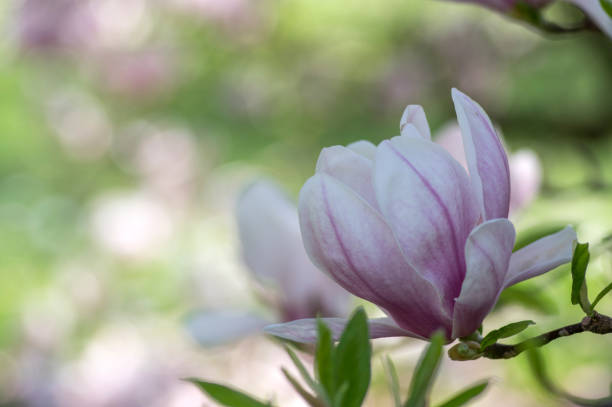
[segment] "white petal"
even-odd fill
[[[400,131],[401,135],[405,135],[405,130],[408,124],[412,124],[417,130],[419,135],[427,140],[431,140],[431,134],[424,110],[420,105],[408,105],[404,111],[401,118],[400,123]]]
[[[335,179],[324,173],[318,173],[307,181],[300,194],[299,208],[300,220],[305,247],[312,260],[316,264],[349,292],[374,303],[385,309],[403,328],[428,335],[440,327],[447,327],[450,335],[450,308],[443,308],[439,293],[430,282],[418,275],[407,263],[390,228],[379,213],[353,191]]]
[[[364,140],[360,140],[347,145],[347,149],[348,148],[365,157],[371,160],[373,160],[375,156],[376,152],[376,146],[372,143],[368,141]]]
[[[471,191],[469,180],[465,170],[441,147],[427,140],[401,136],[380,143],[375,163],[374,176],[374,186],[380,209],[396,237],[407,260],[416,271],[435,285],[443,295],[445,306],[452,310],[452,301],[458,295],[465,273],[464,248],[465,242],[478,218],[478,208]]]
[[[265,333],[296,342],[303,343],[317,343],[317,319],[302,319],[286,323],[270,325],[264,328]],[[385,337],[408,337],[423,338],[399,327],[395,324],[391,318],[378,318],[368,320],[369,332],[369,337],[373,339]],[[344,318],[322,318],[323,322],[331,329],[334,340],[338,340],[341,335],[348,320]]]
[[[460,294],[455,303],[453,323],[453,338],[469,335],[477,329],[485,317],[494,306],[501,291],[508,268],[515,240],[515,231],[511,222],[506,219],[495,219],[483,223],[474,229],[466,242],[465,251],[467,270]]]
[[[510,182],[509,167],[506,154],[499,138],[490,120],[483,108],[467,96],[456,89],[452,89],[452,95],[459,123],[462,132],[463,142],[473,190],[480,204],[483,220],[499,218],[507,218],[509,210],[510,190]]]
[[[577,239],[576,233],[572,227],[568,226],[561,231],[551,235],[544,237],[513,253],[510,262],[509,270],[504,283],[505,288],[525,280],[542,274],[572,260],[573,252]]]
[[[346,147],[338,146],[333,146],[322,150],[319,156],[316,167],[316,171],[330,175],[350,188],[375,208],[377,205],[372,183],[372,172],[373,164],[372,160],[365,157]]]

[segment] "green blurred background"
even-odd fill
[[[276,393],[281,405],[302,405],[284,383],[278,366],[288,363],[274,345],[257,336],[213,350],[199,348],[183,330],[183,317],[195,308],[239,308],[268,313],[253,293],[249,273],[241,262],[233,215],[236,196],[244,184],[262,175],[274,178],[294,196],[312,172],[320,148],[365,139],[376,143],[397,134],[401,111],[410,102],[424,105],[433,133],[455,118],[449,90],[457,86],[481,104],[501,130],[510,151],[528,147],[538,153],[543,169],[542,189],[536,201],[515,217],[519,233],[541,225],[552,228],[574,223],[581,239],[598,247],[589,276],[594,294],[612,279],[612,254],[601,241],[612,232],[612,47],[609,39],[595,33],[549,38],[487,10],[470,5],[424,0],[351,1],[283,0],[95,0],[30,0],[1,2],[0,15],[4,35],[0,38],[0,404],[15,406],[197,406],[209,402],[178,378],[193,375],[235,384],[263,398]],[[531,334],[577,321],[581,312],[569,304],[570,279],[567,269],[562,268],[504,295],[499,311],[484,321],[489,330],[520,318],[537,320]],[[466,384],[485,377],[496,377],[494,389],[475,405],[491,405],[503,397],[504,405],[559,405],[532,382],[522,357],[512,361],[446,362],[433,400],[439,400]],[[555,378],[570,390],[585,397],[604,396],[612,379],[612,338],[583,334],[550,345],[544,352]],[[406,386],[421,343],[384,341],[376,346],[392,348]],[[368,406],[390,402],[377,360]],[[550,12],[563,16],[577,11],[558,4]],[[610,296],[600,303],[601,312],[612,313]]]

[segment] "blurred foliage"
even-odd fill
[[[312,172],[321,147],[364,139],[376,142],[397,134],[401,110],[409,103],[423,104],[434,133],[453,118],[450,87],[458,87],[479,102],[501,129],[509,149],[532,148],[544,163],[544,185],[539,199],[516,218],[518,232],[538,226],[576,224],[581,239],[595,244],[612,232],[612,48],[608,39],[589,32],[552,41],[489,11],[456,3],[396,0],[381,2],[235,1],[236,7],[224,14],[213,8],[182,9],[170,1],[144,2],[142,17],[109,15],[103,21],[117,36],[133,23],[135,31],[123,40],[81,47],[26,43],[21,26],[27,3],[14,0],[0,5],[0,19],[7,34],[0,43],[0,357],[10,361],[0,366],[0,395],[36,406],[18,367],[31,347],[52,367],[25,382],[54,384],[64,363],[76,361],[104,326],[118,320],[156,324],[170,319],[178,331],[183,313],[197,306],[225,306],[243,302],[258,308],[257,299],[246,298],[231,220],[234,194],[242,183],[260,174],[271,175],[295,193]],[[554,315],[538,317],[538,327],[576,319],[579,310],[569,310],[565,301],[571,285],[570,273],[563,267],[536,281],[520,284],[513,295],[503,295],[499,315],[509,311],[507,304],[529,304]],[[610,338],[598,338],[592,347],[575,347],[581,339],[571,339],[548,352],[557,372],[569,375],[577,359],[586,365],[611,366]],[[145,194],[144,204],[117,221],[106,200],[118,193]],[[612,256],[607,249],[591,264],[590,284],[597,293],[610,282]],[[163,146],[151,153],[135,151],[156,133],[187,147]],[[507,385],[523,390],[527,382],[519,361],[512,361]],[[135,233],[130,222],[158,225],[134,241],[115,240]],[[162,54],[162,68],[139,66],[147,59],[136,54],[143,51]],[[186,176],[173,166],[187,162],[185,149],[195,156]],[[118,58],[136,52],[134,75],[131,63]],[[609,295],[598,305],[603,312],[612,308]],[[531,311],[521,307],[520,316],[532,318]],[[572,348],[572,363],[562,356]],[[126,72],[107,72],[127,65]],[[135,135],[145,122],[144,135]],[[58,19],[52,27],[68,25]]]

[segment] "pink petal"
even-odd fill
[[[563,230],[540,239],[513,253],[510,262],[509,270],[504,282],[504,288],[505,288],[530,278],[537,276],[553,269],[563,264],[571,261],[576,243],[577,239],[576,233],[572,227],[568,226]]]
[[[467,240],[465,248],[467,271],[460,294],[455,303],[453,318],[453,338],[469,335],[476,330],[495,304],[503,286],[515,240],[515,231],[511,222],[506,219],[495,219],[483,223],[474,229]]]
[[[404,328],[427,337],[438,328],[447,327],[450,334],[450,313],[443,310],[439,294],[430,283],[415,272],[405,260],[390,229],[379,212],[353,191],[336,179],[324,173],[318,173],[307,181],[300,194],[299,211],[305,247],[313,262],[326,272],[348,291],[382,307]]]
[[[405,130],[408,124],[412,124],[417,130],[419,135],[427,140],[431,140],[431,134],[424,110],[420,105],[408,105],[404,111],[401,118],[400,123],[400,131],[401,135],[405,135]]]
[[[510,180],[508,160],[500,140],[490,120],[482,107],[467,96],[456,89],[452,89],[452,95],[459,124],[462,131],[463,141],[473,190],[479,202],[484,220],[499,218],[507,218],[509,210],[510,190]]]
[[[274,336],[301,343],[317,343],[317,319],[302,319],[286,323],[270,325],[264,328],[264,332]],[[395,324],[391,318],[377,318],[368,320],[370,338],[373,339],[387,337],[411,337],[423,339],[419,336],[401,328]],[[348,320],[344,318],[322,318],[323,322],[331,329],[334,340],[338,340],[340,337]]]
[[[332,146],[334,147],[324,148],[321,152],[316,167],[316,171],[325,173],[335,178],[350,188],[368,202],[372,207],[377,207],[377,204],[371,180],[373,163],[371,159],[369,159],[349,148],[340,146]]]
[[[471,191],[468,177],[464,169],[441,147],[427,140],[400,136],[384,142],[379,146],[374,168],[374,187],[381,211],[393,231],[408,262],[422,276],[434,284],[441,293],[446,309],[451,310],[454,299],[459,293],[465,273],[464,246],[468,236],[478,219],[478,208]]]

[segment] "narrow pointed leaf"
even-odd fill
[[[285,368],[281,368],[281,370],[284,375],[299,395],[312,407],[325,407],[326,405],[305,389],[303,387]]]
[[[337,385],[341,387],[346,384],[347,388],[341,403],[337,407],[357,407],[361,406],[367,392],[370,383],[371,375],[371,346],[369,340],[367,317],[363,308],[358,308],[351,318],[341,336],[337,347],[334,353],[334,360],[335,376]]]
[[[411,383],[408,399],[404,406],[407,407],[424,407],[428,405],[428,401],[429,393],[435,379],[442,354],[442,349],[445,339],[443,333],[437,332],[431,337],[431,342],[423,353],[414,373]]]
[[[318,334],[317,345],[315,355],[315,376],[325,390],[327,394],[330,398],[333,398],[335,388],[334,371],[334,348],[331,331],[323,321],[322,319],[318,318],[317,321],[317,330]]]
[[[578,243],[574,251],[571,265],[572,283],[571,300],[572,304],[580,304],[581,308],[588,314],[590,311],[590,304],[588,303],[587,288],[585,278],[585,276],[590,256],[588,248],[588,243]]]
[[[526,329],[530,325],[536,324],[535,322],[530,320],[525,320],[506,325],[498,329],[492,331],[487,334],[483,339],[481,343],[481,350],[485,349],[491,345],[497,342],[497,340],[510,337],[515,335],[521,332]]]
[[[395,407],[402,407],[401,397],[400,392],[399,385],[399,381],[396,369],[390,357],[386,356],[387,357],[382,359],[383,366],[386,374],[389,385],[393,398]]]
[[[271,407],[271,403],[266,403],[259,401],[252,397],[242,392],[227,386],[215,383],[203,381],[196,379],[188,379],[186,380],[194,384],[202,391],[210,397],[222,405],[228,407]]]
[[[467,389],[466,389],[455,395],[445,402],[437,407],[457,407],[465,405],[470,401],[481,394],[485,390],[489,383],[487,381],[479,383]]]
[[[591,310],[594,310],[599,301],[609,292],[612,290],[612,283],[611,283],[601,291],[597,296],[593,302],[591,306]]]
[[[286,346],[285,347],[286,351],[292,360],[297,369],[305,383],[309,386],[311,390],[317,394],[322,400],[327,400],[327,395],[325,391],[322,386],[313,379],[307,369],[293,350]]]

